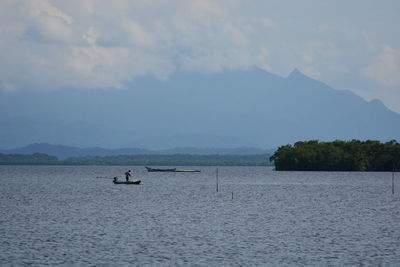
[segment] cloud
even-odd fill
[[[41,1],[21,1],[24,8],[25,8],[26,12],[30,14],[32,17],[36,17],[41,15],[44,14],[52,17],[56,17],[61,19],[65,22],[69,24],[73,23],[73,19],[65,13],[61,11],[53,5],[47,0],[43,0]]]
[[[262,46],[259,48],[260,52],[258,55],[258,59],[256,65],[262,69],[267,70],[265,71],[271,72],[272,70],[269,64],[268,65],[269,58],[271,54],[271,52],[267,47],[263,46]]]
[[[175,69],[181,69],[210,72],[219,71],[224,68],[247,68],[251,63],[251,54],[248,50],[249,37],[244,26],[231,16],[230,9],[238,7],[235,1],[224,2],[211,0],[181,1],[133,1],[119,0],[111,2],[99,0],[95,2],[90,0],[75,1],[36,1],[20,0],[17,6],[10,1],[0,7],[0,14],[13,13],[14,17],[0,18],[0,22],[7,28],[15,30],[0,30],[0,50],[9,52],[0,54],[0,75],[4,84],[13,84],[15,88],[25,88],[29,83],[29,88],[55,89],[68,87],[89,88],[122,88],[125,82],[132,80],[136,77],[150,73],[164,80]]]
[[[316,61],[318,61],[322,58],[332,57],[336,57],[340,55],[342,52],[338,49],[336,47],[334,43],[317,40],[316,40],[309,42],[296,48],[297,52],[303,59],[306,63],[312,63]]]
[[[69,24],[59,16],[50,16],[46,14],[40,14],[40,15],[32,19],[26,30],[28,35],[34,40],[39,42],[60,43],[66,44],[70,44],[74,42],[74,33]]]
[[[312,30],[317,33],[321,33],[325,32],[329,30],[329,29],[330,28],[325,25],[319,25]]]
[[[266,17],[262,17],[261,20],[262,25],[266,28],[269,29],[275,30],[279,30],[280,29],[280,25],[279,22],[278,22]]]
[[[247,68],[251,66],[251,61],[250,56],[237,49],[226,49],[223,51],[220,50],[196,49],[196,51],[191,51],[191,54],[181,55],[178,59],[178,61],[184,70],[196,71],[204,73],[208,73],[219,72],[225,68],[230,69],[236,69]]]
[[[384,46],[378,55],[376,56],[371,64],[363,69],[363,74],[370,79],[384,86],[391,87],[400,87],[400,50],[396,50],[388,46]]]
[[[337,64],[340,58],[345,56],[345,51],[337,47],[335,43],[317,39],[304,43],[294,44],[286,43],[281,46],[285,49],[281,53],[293,54],[292,55],[291,59],[295,67],[299,68],[303,73],[315,79],[320,79],[324,80],[327,76],[336,74],[344,71],[345,68]]]
[[[302,72],[306,75],[315,79],[320,79],[322,77],[321,73],[318,68],[319,67],[313,66],[308,66],[303,69],[302,68]]]
[[[398,20],[392,4],[369,1],[368,9],[362,8],[343,14],[338,22],[336,12],[346,8],[346,3],[315,2],[314,0],[292,1],[290,7],[275,0],[258,1],[236,0],[194,0],[190,1],[176,0],[82,0],[78,1],[62,0],[2,0],[0,7],[0,72],[1,90],[51,90],[70,87],[99,89],[122,88],[129,82],[142,75],[150,74],[165,80],[175,70],[217,72],[226,69],[245,69],[254,65],[285,77],[295,66],[306,74],[339,88],[373,88],[373,80],[386,89],[379,91],[382,95],[390,93],[387,88],[399,85],[398,50],[400,39],[395,33]],[[379,8],[386,16],[376,17],[373,11]],[[376,50],[386,45],[381,51]]]
[[[365,46],[366,46],[368,50],[373,51],[377,48],[376,47],[373,41],[370,37],[368,32],[366,31],[362,31],[361,33],[362,37],[364,40]]]
[[[113,46],[138,47],[138,46],[150,48],[157,45],[157,39],[153,33],[153,29],[146,29],[146,26],[135,20],[129,17],[123,17],[118,20],[95,27],[97,35],[97,44],[100,46]],[[94,25],[90,27],[94,30]]]

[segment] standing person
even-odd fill
[[[131,178],[131,170],[127,170],[129,171],[125,172],[126,180],[128,183],[130,176]]]

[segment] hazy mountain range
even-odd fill
[[[348,90],[336,90],[323,83],[310,78],[295,70],[286,79],[257,68],[242,71],[227,71],[211,74],[177,72],[165,80],[159,80],[152,76],[144,76],[126,84],[129,90],[98,90],[70,89],[48,92],[26,91],[8,93],[0,92],[0,148],[7,149],[25,146],[34,143],[47,143],[67,146],[115,148],[127,147],[155,150],[162,150],[180,147],[203,148],[226,148],[249,147],[268,149],[300,140],[317,139],[323,141],[335,140],[370,139],[385,141],[393,139],[400,139],[400,115],[388,109],[378,99],[368,102]]]
[[[45,144],[47,143],[43,143],[39,144],[32,144],[24,147],[5,150],[0,150],[0,153],[7,154],[27,154],[42,153],[58,157],[60,160],[72,157],[101,156],[133,155],[164,155],[179,154],[202,155],[250,155],[273,154],[274,150],[268,150],[253,148],[228,148],[224,149],[214,148],[190,148],[190,147],[159,150],[152,150],[136,148],[131,148],[109,149],[97,147],[85,148],[78,148],[70,146]]]

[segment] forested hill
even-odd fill
[[[288,145],[279,147],[270,160],[274,162],[276,170],[301,171],[394,171],[399,171],[400,167],[400,144],[395,140],[384,143],[377,141],[363,141],[354,140],[347,142],[343,141],[325,142],[312,141],[295,143],[294,146]]]
[[[110,156],[98,157],[100,156],[86,157],[77,157],[60,160],[56,157],[45,154],[36,153],[31,155],[13,154],[0,154],[0,165],[104,165],[108,166],[115,165],[121,165],[142,166],[146,165],[153,166],[232,166],[268,166],[272,164],[268,161],[269,155],[265,154],[253,155],[190,155],[186,154],[164,155],[130,155]]]
[[[55,165],[60,164],[60,162],[57,157],[48,155],[46,154],[39,153],[35,153],[30,155],[20,154],[4,154],[0,153],[0,165]]]
[[[263,149],[247,147],[229,148],[207,148],[185,147],[162,150],[152,150],[137,148],[128,148],[110,149],[98,147],[81,148],[70,146],[49,144],[47,143],[35,143],[24,147],[5,150],[0,150],[0,153],[7,154],[18,154],[31,155],[36,153],[54,156],[61,160],[69,158],[94,157],[105,157],[123,155],[172,155],[176,154],[197,155],[248,155],[271,154],[276,150],[272,149]]]
[[[274,162],[276,170],[305,171],[387,171],[400,171],[400,144],[395,140],[384,143],[377,141],[361,141],[357,140],[349,141],[337,141],[331,142],[326,142],[312,141],[298,142],[293,145],[287,145],[279,147],[277,151],[271,156],[267,154],[247,155],[194,155],[184,154],[162,155],[134,155],[104,156],[72,157],[60,160],[56,157],[41,153],[37,153],[29,155],[15,154],[0,154],[0,165],[127,165],[138,166],[149,165],[174,166],[267,166]]]

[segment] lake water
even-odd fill
[[[0,166],[0,266],[45,266],[122,266],[143,265],[162,266],[179,265],[183,266],[326,265],[400,265],[400,174],[395,175],[395,194],[392,196],[392,173],[329,172],[276,172],[268,167],[219,167],[219,192],[216,192],[216,167],[196,167],[201,173],[148,173],[144,167],[101,167],[97,166],[73,167],[49,166]],[[123,174],[128,168],[133,170],[134,179],[142,179],[142,185],[114,185],[109,178],[95,178],[119,176],[123,180]]]

